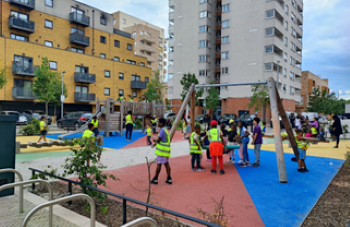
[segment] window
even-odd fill
[[[105,77],[110,77],[110,71],[106,70],[105,71],[104,75],[105,73]]]
[[[75,72],[85,75],[89,74],[89,68],[87,67],[79,66],[75,66]]]
[[[209,1],[207,0],[200,0],[200,3],[207,3]]]
[[[292,88],[290,85],[290,95],[294,95],[295,94],[295,90],[293,86]]]
[[[284,84],[283,87],[283,92],[285,93],[287,90],[287,85]]]
[[[45,20],[45,27],[47,28],[51,28],[52,30],[53,26],[53,22],[49,20]]]
[[[295,9],[296,8],[296,4],[295,0],[292,0],[292,5]]]
[[[265,49],[265,53],[272,53],[273,51],[273,46],[272,45],[270,46],[266,46]]]
[[[29,38],[27,37],[14,34],[10,34],[12,35],[10,36],[12,40],[13,39],[23,41],[24,41],[28,42],[29,40]]]
[[[100,56],[100,58],[106,59],[106,54],[101,53]]]
[[[50,41],[45,41],[45,46],[52,47],[53,47],[53,43]]]
[[[287,31],[288,29],[288,23],[289,22],[285,21],[284,26]]]
[[[71,47],[71,51],[74,52],[84,54],[85,51],[82,49],[77,48],[73,47]]]
[[[119,62],[120,60],[120,58],[118,57],[114,57],[114,61],[115,61]]]
[[[291,34],[295,39],[296,35],[296,31],[292,26],[291,28]]]
[[[140,76],[134,75],[132,75],[132,81],[140,81]]]
[[[284,37],[284,42],[285,46],[288,46],[288,38],[286,37]]]
[[[110,88],[104,88],[104,95],[109,96],[110,94]]]
[[[71,12],[82,15],[83,15],[86,13],[82,10],[80,10],[74,7],[72,7],[71,10]]]
[[[124,96],[124,90],[123,89],[119,89],[119,95]]]
[[[207,55],[200,55],[199,58],[199,62],[209,62],[209,59]]]
[[[158,69],[160,72],[163,68],[162,65],[158,65]]]
[[[160,54],[158,57],[159,62],[160,61],[164,60],[163,59],[163,58]]]
[[[284,68],[283,73],[284,77],[287,77],[287,70],[288,69]]]
[[[221,74],[228,74],[229,73],[228,68],[229,67],[223,67],[221,70]]]
[[[49,61],[49,68],[53,70],[57,70],[57,62],[51,61]]]
[[[140,65],[140,66],[145,67],[145,63],[141,62]]]
[[[137,32],[133,32],[132,34],[132,38],[136,38],[137,34]]]
[[[294,14],[295,13],[291,13],[291,18],[294,23],[296,22],[296,18]]]
[[[273,63],[266,63],[265,66],[265,70],[268,71],[272,71],[273,69]]]
[[[127,60],[127,63],[130,64],[136,65],[136,62],[131,60]]]
[[[295,74],[291,72],[290,73],[290,80],[294,81],[295,78]]]
[[[127,44],[127,50],[133,51],[132,50],[132,44]]]
[[[32,82],[31,80],[15,79],[14,80],[14,87],[19,88],[25,88],[30,89],[32,86]]]
[[[53,7],[53,0],[45,0],[45,5],[51,7]]]
[[[199,76],[208,76],[210,73],[208,70],[199,70]]]
[[[227,37],[222,37],[221,39],[223,44],[224,43],[229,43],[229,36],[225,36]]]
[[[226,20],[222,22],[222,28],[225,28],[230,26],[230,21],[228,20]]]
[[[201,26],[199,27],[200,29],[200,33],[210,32],[209,31],[209,27],[207,26]]]
[[[270,11],[266,11],[266,18],[271,18],[275,16],[275,11],[273,10],[268,10]]]
[[[136,91],[132,91],[132,93],[133,97],[137,97],[137,92]]]
[[[287,62],[288,60],[288,54],[286,53],[284,53],[284,61]]]
[[[201,13],[200,11],[200,18],[207,18],[205,17],[211,18],[211,16],[210,12],[206,11],[202,11]]]
[[[292,57],[290,57],[290,64],[294,66],[295,66],[295,59]]]
[[[126,24],[126,19],[123,18],[122,21],[123,24]]]
[[[119,48],[120,46],[120,41],[118,40],[114,40],[114,46]]]
[[[223,5],[222,12],[225,12],[223,13],[228,12],[230,11],[230,4],[225,4],[227,5]]]
[[[289,11],[289,6],[287,5],[285,5],[285,11],[288,15]]]
[[[24,14],[14,11],[11,10],[11,16],[12,16],[23,21],[27,23],[29,19],[29,16],[26,14]]]
[[[73,34],[77,33],[75,34],[84,35],[85,35],[85,31],[83,30],[71,27],[71,33]]]
[[[103,13],[100,18],[100,24],[103,25],[107,25],[107,20],[105,15]]]
[[[14,62],[19,65],[24,67],[24,70],[31,70],[31,68],[33,64],[33,58],[29,57],[20,56],[16,55],[14,55]]]
[[[149,83],[149,77],[145,77],[145,82],[148,83]]]
[[[124,79],[124,74],[123,73],[119,73],[119,79],[123,79],[122,80]]]
[[[203,40],[199,42],[199,47],[201,48],[205,47],[209,47],[209,41],[205,40]]]
[[[147,66],[151,66],[153,64],[151,62],[147,62]]]
[[[274,35],[274,28],[266,28],[265,31],[265,36],[270,36]]]
[[[292,42],[291,41],[290,48],[293,52],[294,51],[296,50],[296,47],[294,43]]]
[[[229,52],[222,52],[221,55],[221,59],[228,59],[229,57]]]
[[[134,48],[138,47],[137,46],[137,42],[135,40],[134,44]]]
[[[100,36],[100,42],[105,44],[106,42],[106,37],[102,36]]]

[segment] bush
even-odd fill
[[[141,129],[142,127],[142,120],[138,118],[137,118],[135,122],[135,129]]]
[[[40,121],[36,119],[32,119],[26,126],[21,127],[19,134],[23,135],[24,136],[29,136],[36,135],[40,134]]]

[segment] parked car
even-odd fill
[[[26,117],[22,114],[16,111],[2,111],[1,110],[0,115],[13,115],[18,116],[17,124],[20,125],[26,125],[28,121]]]
[[[77,129],[83,125],[87,122],[92,118],[94,114],[93,113],[79,112],[70,112],[63,116],[63,118],[58,121],[57,126],[60,128],[73,128]]]
[[[200,114],[196,116],[195,121],[195,122],[202,123],[200,124],[204,123],[204,119],[205,115],[207,115],[207,118],[211,117],[208,115],[210,114]]]
[[[238,118],[237,117],[235,114],[227,114],[229,113],[225,114],[220,117],[219,118],[218,120],[219,124],[225,123],[223,124],[229,124],[229,122],[232,118],[234,121]]]
[[[242,115],[234,121],[237,123],[240,121],[244,122],[248,125],[252,125],[255,117],[257,116],[253,114],[244,114]]]
[[[169,119],[173,122],[174,121],[176,117],[176,113],[170,112],[164,114],[164,119],[168,120]]]
[[[23,114],[28,120],[29,121],[31,121],[33,119],[41,120],[41,117],[46,115],[45,114],[44,111],[39,110],[35,111],[33,111],[28,109],[24,111]],[[48,123],[48,125],[51,125],[52,121],[52,118],[50,116],[46,116],[46,119]]]
[[[318,122],[321,124],[327,124],[329,122],[326,116],[320,116]]]

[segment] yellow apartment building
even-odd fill
[[[1,33],[0,42],[0,69],[5,69],[8,82],[0,92],[0,110],[16,110],[21,112],[27,109],[43,109],[44,105],[37,100],[31,89],[31,84],[35,75],[35,67],[41,64],[42,56],[49,59],[50,69],[60,73],[64,72],[64,81],[68,89],[68,95],[64,104],[64,111],[95,111],[95,103],[97,96],[101,101],[109,97],[116,100],[121,94],[125,97],[132,96],[135,100],[142,96],[151,77],[151,69],[147,65],[147,58],[134,54],[134,41],[129,33],[113,28],[114,19],[112,15],[74,0],[2,0],[0,7],[0,29]],[[50,107],[49,114],[53,114],[53,107]]]

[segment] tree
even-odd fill
[[[181,94],[182,100],[183,102],[186,97],[187,93],[188,93],[190,88],[193,83],[195,84],[199,84],[199,82],[196,77],[195,74],[193,74],[187,73],[189,74],[184,74],[180,82],[183,87],[182,93]],[[198,103],[198,99],[203,95],[203,89],[197,89],[196,91],[195,98],[196,104]],[[189,103],[190,105],[190,102]]]
[[[166,84],[161,80],[159,70],[155,70],[157,71],[154,71],[152,77],[151,82],[147,84],[147,90],[144,94],[149,102],[154,101],[158,102],[156,103],[161,103],[163,102],[165,90],[168,88]]]
[[[313,93],[312,94],[309,99],[307,110],[309,112],[325,113],[324,112],[323,106],[324,107],[322,102],[326,101],[324,96],[323,98],[319,89],[314,89]]]
[[[7,82],[6,74],[5,73],[5,69],[4,69],[0,71],[0,89],[4,88],[3,87]]]
[[[37,96],[38,100],[45,103],[45,112],[47,116],[48,114],[48,107],[49,103],[56,103],[60,102],[61,90],[61,77],[59,73],[58,72],[54,72],[49,69],[49,62],[47,57],[43,57],[41,67],[37,68],[35,72],[36,76],[34,80],[32,85],[32,89],[35,95]],[[65,83],[64,86],[64,90],[66,93],[64,93],[65,97],[67,97],[67,89],[66,88]]]
[[[329,94],[328,95],[326,90],[323,90],[321,93],[319,89],[315,89],[309,99],[309,101],[307,109],[308,112],[313,112],[322,113],[327,115],[331,115],[333,114],[338,115],[344,113],[345,108],[344,107],[344,103],[342,100],[338,100],[337,95],[333,92]]]
[[[215,87],[210,87],[208,91],[208,96],[206,98],[206,108],[210,110],[211,112],[211,119],[213,118],[213,114],[215,110],[219,107],[220,101],[220,99],[218,91]],[[212,82],[211,84],[213,84]]]
[[[262,84],[258,85],[253,85],[251,91],[254,92],[254,93],[250,100],[250,103],[248,104],[248,108],[254,108],[255,111],[259,111],[262,107],[262,117],[263,121],[266,121],[266,108],[269,107],[270,103],[269,90],[267,86],[265,85]]]

